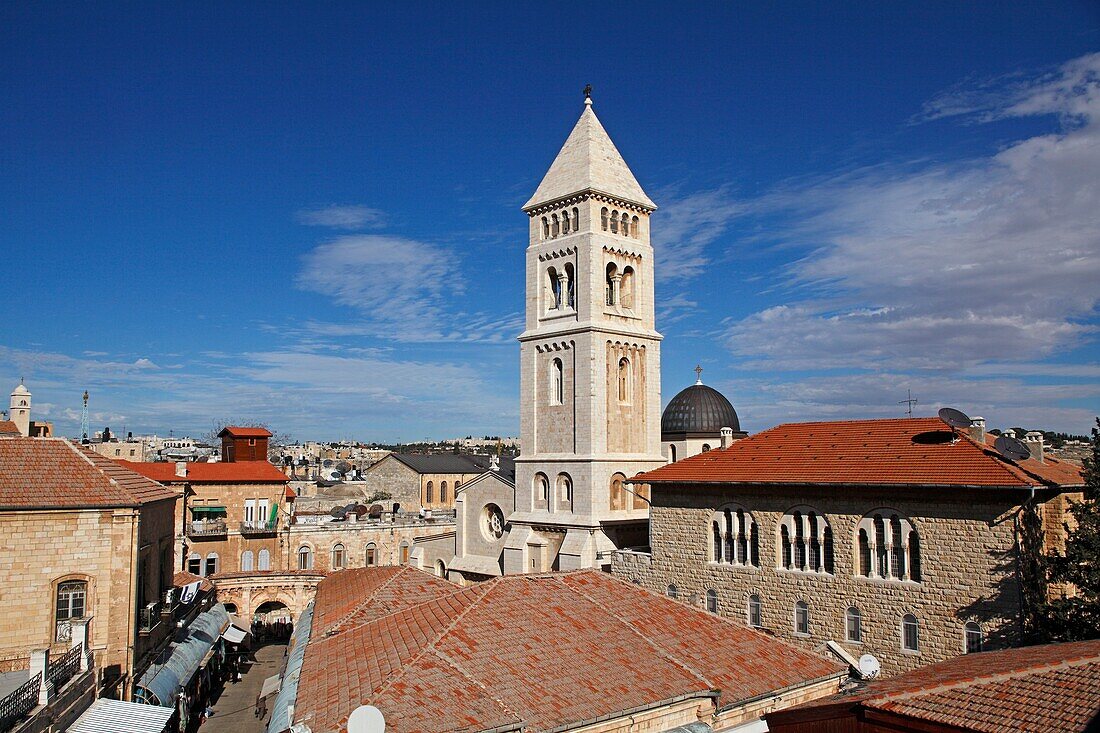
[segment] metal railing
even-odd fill
[[[278,525],[277,520],[253,520],[251,521],[242,521],[240,524],[240,533],[243,535],[269,534],[277,531]]]
[[[194,520],[187,524],[187,536],[192,537],[218,536],[227,534],[227,526],[224,519],[217,519],[215,520]]]
[[[71,641],[72,633],[72,621],[78,619],[65,619],[56,621],[55,634],[55,642],[67,642]]]
[[[22,685],[0,701],[0,731],[8,730],[16,722],[36,707],[38,703],[41,684],[41,673],[37,673]]]
[[[143,633],[147,633],[153,630],[161,621],[161,605],[158,601],[147,605],[139,611],[139,631]]]
[[[49,664],[47,675],[48,681],[54,684],[55,689],[59,689],[75,675],[80,667],[81,656],[84,652],[84,644],[79,644],[71,649],[63,656]]]

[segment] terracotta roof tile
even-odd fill
[[[362,703],[379,706],[394,733],[453,730],[457,724],[474,731],[522,723],[530,731],[545,730],[687,695],[712,696],[720,690],[723,704],[787,686],[845,675],[843,666],[726,619],[671,600],[597,571],[499,578],[464,589],[412,568],[369,568],[335,574],[318,585],[314,622],[299,685],[295,719],[306,721],[316,733],[342,731],[349,713]]]
[[[1024,461],[1019,466],[960,432],[956,437],[939,418],[902,419],[796,423],[780,425],[736,442],[724,449],[712,450],[637,476],[637,481],[651,483],[727,483],[970,486],[1023,488],[1051,483],[1080,485],[1080,474],[1064,463]]]
[[[173,586],[177,588],[181,588],[196,581],[200,581],[199,587],[200,591],[209,591],[214,589],[214,585],[206,578],[191,573],[186,571],[179,571],[173,574]]]
[[[179,493],[63,438],[20,438],[0,439],[0,507],[9,508],[60,507],[107,507],[138,506],[146,503],[177,498]]]
[[[213,462],[186,462],[187,476],[181,477],[176,475],[176,464],[172,462],[134,462],[119,460],[120,464],[131,470],[165,484],[184,483],[286,483],[289,479],[282,471],[267,461]]]
[[[0,436],[21,436],[21,432],[15,423],[9,420],[0,420]]]
[[[264,428],[256,427],[226,426],[218,434],[220,438],[223,434],[227,434],[233,437],[271,437],[272,433],[268,430]]]

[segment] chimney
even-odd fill
[[[1044,437],[1042,433],[1038,431],[1030,431],[1025,435],[1024,442],[1031,452],[1031,458],[1035,459],[1042,463],[1044,462]]]
[[[721,448],[727,448],[733,443],[733,429],[729,427],[723,427],[720,431]]]
[[[177,461],[175,465],[175,475],[182,478],[186,477],[188,473],[187,465],[187,461]]]
[[[971,426],[969,432],[972,439],[981,444],[985,444],[985,418],[980,416],[972,418]]]

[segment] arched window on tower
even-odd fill
[[[556,213],[551,215],[551,236],[556,238],[560,233],[560,223],[558,215]]]
[[[542,229],[542,239],[548,239],[550,236],[550,226],[549,221],[547,217],[543,216],[541,219]]]
[[[574,207],[572,211],[573,217],[572,215],[573,225],[573,231],[575,232],[579,231],[580,227],[580,223],[579,208]]]
[[[639,217],[635,215],[632,217],[631,226],[630,232],[632,237],[636,239],[639,237]]]
[[[554,358],[551,363],[550,396],[550,403],[556,405],[560,405],[564,403],[564,376],[563,363],[560,358]]]
[[[618,392],[618,399],[620,403],[629,404],[632,400],[631,368],[629,359],[625,357],[621,357],[618,362],[617,374]]]
[[[627,509],[627,494],[625,490],[626,476],[621,473],[616,473],[611,477],[610,486],[610,509],[614,511]]]
[[[561,279],[555,267],[548,267],[547,272],[548,301],[547,310],[555,310],[560,308],[562,302]]]
[[[610,231],[613,233],[619,233],[619,212],[616,210],[612,210],[610,217]]]
[[[571,225],[570,214],[568,210],[562,210],[562,234],[569,234],[571,230]]]
[[[573,486],[570,475],[561,472],[557,477],[557,491],[559,506],[564,509],[571,511],[573,502]]]
[[[615,306],[618,301],[619,279],[618,269],[615,263],[608,263],[606,268],[605,287],[605,296],[606,305],[611,306]]]
[[[572,263],[565,263],[564,268],[566,276],[566,288],[563,300],[566,307],[572,309],[576,309],[575,298],[575,271]]]
[[[609,217],[609,211],[605,206],[601,210],[601,227],[603,231],[607,231],[609,223],[608,221]]]
[[[549,482],[547,476],[540,472],[535,474],[533,490],[534,490],[534,498],[535,502],[545,508],[549,500]]]
[[[630,236],[630,220],[629,215],[624,211],[621,216],[621,231],[620,233],[624,236]]]
[[[623,271],[619,287],[619,300],[622,307],[628,309],[634,308],[635,302],[634,284],[635,274],[632,267],[626,266]]]

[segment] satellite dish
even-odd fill
[[[335,507],[329,511],[331,516],[337,519],[343,519],[345,516],[345,509],[342,507]]]
[[[874,679],[879,675],[881,668],[880,664],[876,657],[870,654],[863,654],[858,661],[858,669],[861,675],[865,679]]]
[[[972,419],[960,410],[948,407],[943,407],[938,412],[939,418],[945,423],[953,428],[969,428],[972,424]]]
[[[326,459],[322,462],[322,466],[326,468],[330,468],[334,466],[335,462],[331,459]]]
[[[386,727],[382,712],[376,707],[369,705],[362,705],[355,709],[348,718],[347,733],[384,733]]]
[[[1030,459],[1031,455],[1030,449],[1024,443],[1017,439],[1006,434],[997,438],[994,444],[995,449],[1003,456],[1015,461]]]

